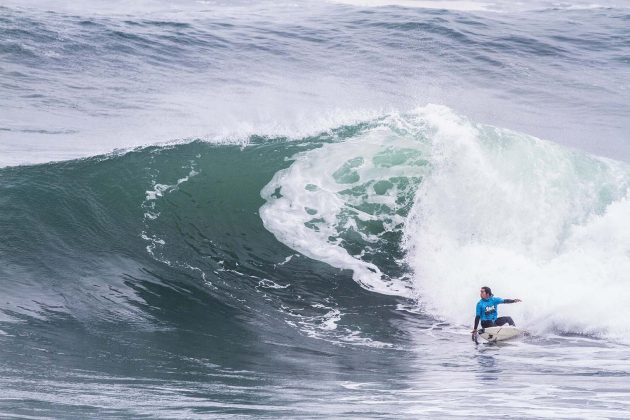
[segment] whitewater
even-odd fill
[[[146,0],[138,3],[89,1],[82,4],[0,1],[0,387],[0,415],[4,418],[229,418],[486,418],[630,418],[630,226],[630,9],[625,2],[551,2],[369,0],[252,2]],[[490,286],[498,297],[523,299],[521,303],[498,307],[527,332],[522,338],[502,345],[474,344],[470,336],[480,286]]]

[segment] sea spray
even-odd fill
[[[413,270],[417,294],[435,316],[460,324],[472,324],[479,286],[490,285],[499,297],[524,299],[524,303],[499,309],[501,314],[511,314],[524,327],[538,333],[551,330],[572,333],[584,333],[630,340],[630,331],[623,320],[628,318],[630,255],[630,229],[620,216],[630,214],[627,197],[630,184],[630,168],[625,164],[591,156],[515,132],[476,124],[444,108],[433,107],[423,110],[434,134],[430,136],[433,151],[432,172],[419,187],[415,203],[405,227],[406,261]]]
[[[444,106],[430,105],[406,114],[393,114],[377,120],[364,133],[343,142],[330,144],[295,156],[295,162],[288,168],[278,172],[261,193],[268,202],[259,210],[265,225],[278,239],[303,254],[338,267],[353,270],[355,280],[370,291],[416,297],[430,316],[460,325],[471,323],[479,286],[488,284],[502,297],[521,297],[526,303],[500,309],[513,315],[521,325],[538,333],[549,331],[592,334],[626,339],[630,338],[618,312],[607,311],[611,304],[621,310],[630,298],[624,273],[628,273],[630,243],[628,229],[621,216],[628,210],[627,194],[630,183],[630,169],[627,165],[572,150],[528,135],[472,122]],[[402,254],[395,262],[400,271],[392,277],[387,262],[377,254],[397,248]]]

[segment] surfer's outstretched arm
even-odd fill
[[[507,304],[521,302],[521,300],[519,299],[503,299],[503,302],[501,303],[505,303]]]

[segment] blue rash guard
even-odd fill
[[[479,316],[481,321],[496,321],[497,317],[497,308],[498,304],[504,303],[506,301],[502,298],[492,296],[487,299],[482,299],[477,303],[476,310],[476,315]]]

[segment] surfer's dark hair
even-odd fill
[[[484,286],[480,288],[483,289],[486,293],[486,294],[491,296],[493,295],[490,287]]]

